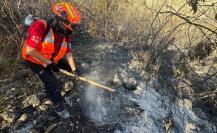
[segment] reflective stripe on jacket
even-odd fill
[[[67,39],[65,38],[63,38],[63,40],[61,44],[59,45],[61,45],[57,54],[55,53],[54,42],[54,34],[52,29],[51,27],[48,33],[45,37],[42,43],[42,47],[38,52],[42,54],[42,56],[43,56],[48,59],[54,61],[55,63],[59,63],[58,62],[65,54],[67,50]],[[27,60],[37,64],[43,65],[44,63],[29,55],[27,55],[26,50],[26,42],[25,42],[22,47],[22,58],[25,60]],[[44,21],[43,23],[44,23],[46,28],[47,25]]]

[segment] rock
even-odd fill
[[[50,133],[57,125],[58,124],[53,124],[49,126],[45,131],[45,133]]]
[[[42,111],[46,111],[48,108],[48,106],[46,105],[41,105],[40,107],[39,105],[39,110]]]
[[[116,73],[114,76],[113,81],[114,83],[118,83],[124,87],[125,89],[130,90],[135,90],[137,86],[137,82],[134,77],[132,77],[125,71],[121,71],[123,70],[119,71],[119,73]]]
[[[34,107],[36,107],[40,105],[40,101],[36,95],[31,95],[33,96],[29,96],[24,102],[23,100],[23,107],[25,108],[32,105]]]
[[[132,70],[134,69],[137,70],[141,69],[143,66],[144,65],[143,62],[141,62],[137,60],[134,60],[128,63],[129,66],[127,67]]]
[[[192,110],[192,101],[188,99],[184,99],[183,102],[183,103],[186,108],[186,109],[191,110]]]
[[[45,99],[44,104],[47,105],[53,105],[53,102],[49,99]]]
[[[0,114],[0,117],[10,125],[10,124],[14,122],[16,116],[15,115],[15,114],[11,112],[5,112],[7,111],[3,112],[4,113]]]
[[[66,92],[65,91],[61,91],[61,95],[63,98],[66,94]]]
[[[190,100],[186,99],[179,99],[178,101],[178,105],[181,107],[185,107],[187,109],[192,109],[192,102]]]
[[[196,128],[196,126],[192,123],[187,123],[185,127],[185,131],[186,133],[190,133],[195,132]]]
[[[134,90],[134,93],[137,94],[142,94],[144,90],[144,86],[140,85],[139,84],[136,88],[136,90]]]
[[[144,86],[139,85],[139,86],[136,87],[137,92],[138,91],[142,91],[141,92],[144,90]]]
[[[121,81],[119,76],[118,73],[115,73],[113,78],[113,82],[117,84],[121,84]]]
[[[70,81],[70,82],[65,83],[64,87],[64,91],[67,92],[73,89],[74,85],[74,83]]]
[[[18,121],[23,122],[25,122],[28,118],[27,114],[23,114],[18,120]]]
[[[49,107],[50,106],[54,105],[53,104],[53,102],[49,99],[45,99],[45,101],[44,99],[42,103],[39,107],[38,105],[38,110],[42,111],[46,111]]]
[[[131,84],[136,85],[137,84],[137,80],[136,82],[135,78],[132,78],[132,77],[128,79],[128,82]]]
[[[147,72],[143,70],[140,72],[140,76],[144,76],[146,73]]]
[[[33,129],[29,132],[32,133],[41,133],[35,129]]]

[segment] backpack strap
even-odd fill
[[[43,41],[48,33],[49,33],[50,29],[50,25],[48,21],[46,21],[45,27],[46,27],[44,35],[42,39]]]

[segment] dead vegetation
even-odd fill
[[[182,97],[187,97],[192,99],[196,103],[200,103],[211,107],[208,112],[215,112],[216,104],[216,70],[216,45],[217,47],[216,38],[216,21],[215,19],[217,6],[217,2],[195,1],[189,1],[187,2],[182,0],[176,1],[169,0],[161,1],[141,1],[125,0],[113,1],[102,0],[100,1],[91,1],[87,2],[81,1],[77,3],[82,10],[84,14],[88,14],[86,19],[88,32],[95,38],[107,39],[107,41],[118,42],[117,45],[124,49],[128,50],[133,55],[134,59],[130,62],[135,66],[131,66],[138,70],[146,70],[145,76],[150,84],[153,75],[158,75],[158,80],[171,87],[173,91],[183,93]],[[180,83],[171,82],[172,79]],[[189,93],[185,93],[187,89]],[[177,97],[181,97],[178,94]]]
[[[157,0],[147,1],[149,0],[97,0],[80,0],[73,3],[78,7],[82,14],[83,20],[82,29],[96,40],[102,40],[110,42],[116,42],[115,45],[130,52],[133,56],[136,63],[136,69],[141,70],[146,70],[145,76],[147,77],[147,83],[151,82],[150,78],[154,75],[160,76],[159,80],[168,85],[171,85],[175,91],[184,90],[190,87],[194,93],[189,95],[193,101],[202,103],[209,107],[214,112],[214,108],[217,108],[217,91],[216,78],[217,72],[216,35],[217,37],[216,25],[217,1],[191,0],[187,2],[183,0],[174,1],[168,0],[161,1]],[[42,18],[50,14],[50,2],[43,0],[36,1],[30,0],[19,0],[15,1],[3,0],[0,3],[1,7],[0,22],[0,39],[1,43],[0,60],[1,80],[11,76],[11,73],[20,68],[20,63],[19,53],[23,38],[24,33],[22,27],[24,17],[28,14],[33,14]],[[169,79],[175,79],[185,85],[180,86],[176,86],[173,82],[168,83]]]

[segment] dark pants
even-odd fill
[[[55,104],[56,104],[62,101],[63,99],[61,95],[61,89],[62,87],[60,82],[54,75],[52,71],[46,69],[40,65],[33,63],[29,61],[26,61],[27,66],[31,69],[30,70],[37,74],[40,78],[44,84],[45,86],[46,92],[48,96],[53,102]],[[64,69],[70,71],[71,69],[70,67],[64,59],[60,60],[58,64],[59,68]]]

